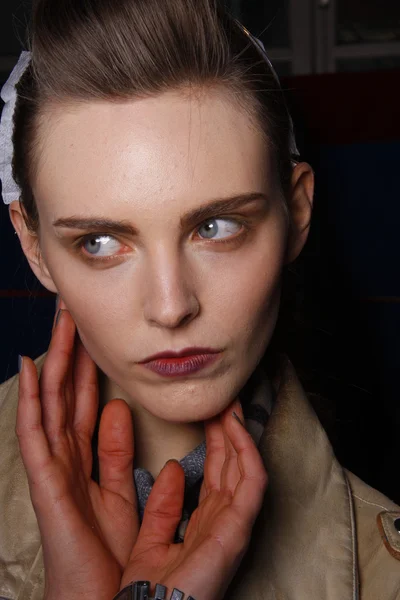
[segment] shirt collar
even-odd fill
[[[239,394],[244,414],[246,427],[257,445],[262,435],[273,406],[273,390],[270,382],[260,365],[251,376]],[[196,498],[192,497],[198,495],[203,474],[206,453],[206,443],[205,440],[179,461],[185,473],[186,489],[184,507],[184,517],[187,521],[196,503]],[[135,468],[134,473],[140,516],[141,520],[143,518],[144,510],[154,482],[154,478],[148,470],[141,468]]]

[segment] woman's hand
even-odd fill
[[[34,363],[25,356],[20,376],[19,399],[16,429],[22,457],[28,477],[31,497],[41,533],[44,558],[46,583],[45,600],[87,599],[110,600],[119,591],[122,574],[137,536],[139,526],[133,477],[133,430],[130,409],[123,400],[113,400],[104,407],[100,423],[98,448],[100,477],[99,485],[91,479],[92,461],[91,443],[98,412],[98,396],[96,367],[78,338],[75,343],[75,325],[68,311],[63,310],[55,328],[39,381]]]
[[[237,400],[219,416],[206,423],[206,435],[207,451],[203,483],[200,494],[199,506],[192,515],[185,534],[184,543],[173,544],[174,534],[181,518],[184,489],[184,472],[177,461],[168,462],[156,480],[147,503],[142,526],[121,583],[121,589],[132,581],[147,580],[165,585],[170,593],[175,587],[198,600],[221,600],[239,565],[248,546],[254,522],[260,510],[267,484],[267,476],[259,453],[249,433],[233,415],[233,410],[244,421],[240,404]]]

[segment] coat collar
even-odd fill
[[[350,488],[344,471],[336,459],[326,434],[309,402],[290,362],[286,360],[282,372],[281,382],[268,424],[260,441],[259,448],[269,476],[269,483],[263,508],[255,525],[250,548],[237,576],[232,584],[232,592],[226,596],[233,599],[294,600],[301,598],[332,600],[358,600],[358,578],[355,521]]]
[[[304,392],[291,364],[287,362],[283,370],[280,384],[269,421],[260,439],[259,448],[269,474],[269,484],[263,508],[255,525],[249,549],[234,579],[226,596],[232,600],[297,600],[301,598],[332,600],[358,600],[358,581],[355,524],[350,490],[344,471],[337,461],[326,435]],[[29,490],[15,435],[15,427],[18,387],[18,377],[9,383],[0,411],[0,439],[2,443],[2,453],[0,465],[0,505],[3,511],[0,526],[0,597],[39,600],[43,593],[43,567],[39,532],[29,496]],[[45,354],[35,361],[39,372],[43,364]],[[24,546],[20,546],[23,535]]]

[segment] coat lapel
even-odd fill
[[[358,600],[358,582],[355,526],[351,495],[344,471],[335,458],[330,443],[299,382],[292,366],[289,362],[285,368],[281,383],[268,424],[260,441],[259,448],[269,474],[269,486],[266,493],[264,506],[255,525],[250,547],[226,597],[235,600],[297,600],[301,599],[320,600]]]
[[[14,377],[2,402],[0,412],[0,434],[1,446],[0,469],[0,504],[2,512],[0,523],[0,597],[22,600],[38,600],[43,597],[44,575],[40,535],[36,518],[31,502],[27,478],[20,454],[15,431],[18,397],[18,377]],[[34,362],[40,372],[44,360],[44,354]]]

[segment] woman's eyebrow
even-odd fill
[[[137,235],[138,233],[137,229],[128,222],[123,220],[119,221],[116,221],[99,217],[88,217],[70,216],[72,217],[60,218],[53,222],[53,226],[57,228],[61,228],[85,230],[90,230],[101,231],[102,233],[111,232],[123,235]]]
[[[257,192],[252,192],[234,196],[229,198],[218,199],[191,211],[181,217],[181,224],[182,228],[187,227],[216,216],[219,213],[226,213],[237,209],[257,200],[262,200],[266,201],[268,198],[265,193]]]
[[[199,207],[182,216],[180,221],[182,227],[187,227],[214,216],[220,212],[225,213],[239,208],[256,200],[267,200],[267,194],[258,192],[237,195],[232,197],[215,200],[208,204]],[[138,234],[138,230],[126,220],[120,220],[116,221],[99,217],[90,217],[70,216],[72,217],[59,218],[53,222],[53,226],[59,228],[65,228],[85,230],[92,230],[118,233],[122,235],[129,235],[134,236]]]

